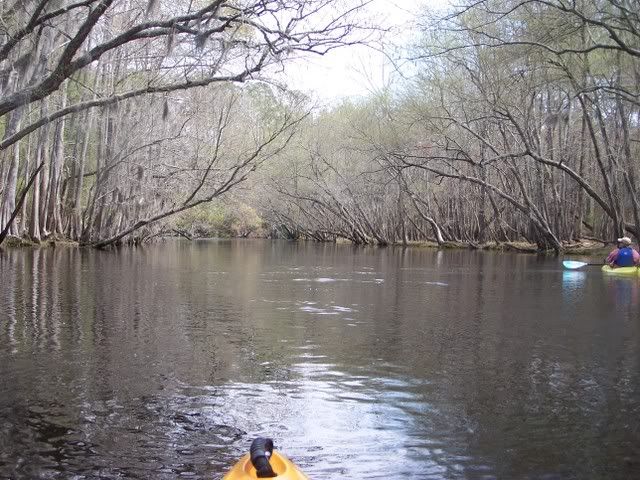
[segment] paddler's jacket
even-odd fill
[[[640,265],[640,254],[635,250],[629,246],[628,247],[618,248],[614,249],[609,255],[606,260],[606,264],[614,264],[619,267],[628,267],[636,265]]]

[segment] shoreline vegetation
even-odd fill
[[[541,250],[536,244],[520,241],[496,242],[488,242],[481,244],[475,244],[460,242],[447,242],[440,244],[434,241],[410,241],[405,244],[399,243],[385,245],[356,245],[377,248],[399,247],[406,248],[424,248],[445,250],[450,249],[492,251],[511,252],[533,254],[556,254],[555,249]],[[51,238],[38,242],[16,237],[8,237],[4,244],[0,247],[0,252],[4,248],[54,248],[61,247],[88,248],[75,241],[62,238]],[[602,256],[607,254],[612,249],[607,242],[585,239],[565,245],[560,254],[566,255]],[[173,239],[185,239],[189,241],[224,239],[241,239],[245,238],[270,240],[275,238],[264,236],[226,236],[222,237],[192,236],[175,233],[176,234],[154,237],[158,240]],[[148,241],[137,244],[130,243],[118,245],[113,248],[150,245]],[[342,239],[332,242],[319,242],[317,243],[351,244],[355,246],[351,241]],[[313,239],[281,239],[294,242],[317,242]]]

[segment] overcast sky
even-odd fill
[[[310,93],[324,103],[331,103],[346,97],[363,96],[384,86],[393,70],[383,53],[364,46],[351,46],[332,51],[324,56],[309,56],[288,65],[285,71],[287,82],[292,88]],[[425,4],[430,8],[438,8],[445,4],[446,0],[373,0],[366,15],[376,18],[392,29],[384,43],[384,47],[390,54],[394,44],[409,42],[414,31],[412,22],[420,8],[420,3]]]

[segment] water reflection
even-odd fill
[[[565,270],[562,273],[562,280],[563,288],[567,291],[575,291],[580,290],[583,286],[586,279],[586,273],[581,271]]]
[[[633,277],[616,277],[612,275],[606,277],[605,280],[606,294],[612,304],[616,305],[616,308],[624,310],[629,309],[637,311],[639,305],[640,293],[640,279]]]
[[[245,242],[173,242],[148,248],[98,252],[71,249],[15,250],[0,254],[2,289],[0,296],[0,376],[8,387],[0,398],[0,478],[84,477],[89,478],[219,478],[256,435],[268,435],[314,478],[626,478],[633,478],[639,472],[640,328],[638,321],[638,281],[603,277],[599,272],[563,272],[555,260],[535,256],[411,249],[371,249],[342,246],[249,241]]]

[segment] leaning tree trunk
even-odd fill
[[[5,178],[0,180],[4,180],[3,192],[0,198],[0,230],[3,230],[8,223],[15,208],[19,163],[20,158],[19,143],[17,143],[4,152],[4,160],[8,165]],[[20,126],[23,109],[21,108],[10,114],[7,124],[7,128],[5,132],[5,138],[11,135],[18,130]],[[11,233],[16,232],[12,228]]]

